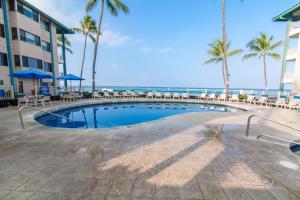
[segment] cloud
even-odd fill
[[[174,48],[170,47],[155,48],[143,47],[145,48],[141,48],[142,53],[143,52],[147,52],[160,53],[167,53],[174,50],[172,49]]]
[[[123,35],[122,34],[113,32],[110,30],[106,30],[102,32],[102,39],[101,39],[104,44],[110,47],[118,47],[123,46],[130,43],[132,40],[131,36]]]

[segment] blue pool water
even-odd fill
[[[37,117],[36,120],[43,125],[52,127],[73,128],[107,128],[121,126],[126,126],[145,122],[160,119],[168,116],[191,112],[231,112],[233,108],[217,105],[192,104],[190,103],[125,103],[121,104],[116,104],[96,105],[76,107],[54,112],[57,114],[65,117],[69,119],[63,119],[59,117],[47,114]]]

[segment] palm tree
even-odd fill
[[[95,72],[96,65],[97,55],[99,39],[101,32],[101,30],[103,18],[105,3],[109,12],[114,16],[118,16],[120,11],[125,12],[123,13],[127,14],[129,13],[129,9],[125,4],[120,1],[122,0],[88,0],[88,2],[86,6],[86,10],[89,11],[96,7],[96,6],[99,1],[101,2],[99,18],[95,44],[93,59],[92,78],[92,87],[94,92],[95,90],[95,78],[96,70]]]
[[[91,16],[87,15],[85,16],[84,16],[83,20],[80,21],[80,27],[78,28],[74,28],[72,29],[74,32],[83,34],[84,38],[84,45],[82,62],[80,74],[80,78],[82,78],[83,73],[83,69],[85,60],[86,48],[88,36],[94,43],[96,39],[93,34],[97,32],[97,29],[95,21],[93,20]],[[82,80],[80,80],[79,88],[79,92],[81,92]]]
[[[247,54],[244,57],[243,55],[243,59],[247,59],[253,57],[258,57],[263,59],[264,70],[265,88],[267,94],[268,92],[268,87],[267,70],[266,57],[270,57],[276,60],[279,60],[281,55],[272,51],[283,44],[283,42],[281,41],[277,41],[279,42],[272,43],[273,39],[273,36],[268,36],[267,34],[261,33],[260,32],[259,37],[258,37],[250,41],[247,45],[251,53]]]
[[[227,44],[227,40],[226,23],[226,1],[224,0],[222,0],[222,32],[224,44],[226,44]],[[227,78],[227,81],[225,89],[227,95],[228,95],[229,89],[229,78],[230,76],[228,71],[227,55],[227,49],[226,45],[224,47],[224,55],[225,55],[223,60],[224,64],[224,72]],[[244,0],[240,0],[242,1]]]
[[[209,45],[210,48],[207,53],[213,57],[206,61],[205,60],[204,64],[215,63],[222,61],[222,72],[225,90],[227,95],[228,91],[226,90],[228,90],[229,82],[227,74],[228,72],[226,69],[225,62],[225,58],[228,57],[235,55],[243,51],[241,49],[229,51],[225,54],[225,49],[227,49],[227,51],[230,47],[230,45],[228,42],[226,46],[225,44],[221,39],[217,39],[214,43],[210,44]]]
[[[72,46],[71,43],[66,36],[64,36],[65,48],[65,50],[69,52],[71,54],[73,54],[73,52],[71,49]],[[57,35],[57,45],[58,47],[62,47],[62,42],[63,44],[62,40],[62,36],[61,35]]]

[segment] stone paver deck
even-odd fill
[[[300,117],[299,113],[268,108],[248,106],[253,111],[232,113],[190,113],[130,127],[97,130],[93,129],[60,129],[44,127],[30,120],[33,113],[29,111],[25,112],[25,120],[26,130],[21,130],[16,107],[0,109],[0,200],[43,200],[66,199],[98,200],[133,199],[137,200],[164,199],[267,199],[300,199],[300,169],[289,169],[289,164],[300,166],[300,158],[291,152],[286,144],[264,140],[257,140],[255,136],[262,133],[277,135],[290,139],[297,139],[299,136],[281,127],[254,119],[250,138],[245,138],[245,123],[248,116],[254,112],[278,120],[282,120],[299,127]],[[225,124],[225,133],[218,139],[208,134],[206,126],[212,124]]]

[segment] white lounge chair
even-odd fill
[[[218,98],[219,101],[225,101],[223,102],[227,101],[227,95],[222,93],[221,95],[220,93],[220,96]]]
[[[146,97],[149,98],[153,98],[153,96],[154,96],[152,92],[148,92]]]
[[[24,97],[21,97],[17,99],[18,101],[18,108],[22,106],[23,105],[28,106],[28,99],[25,95]]]
[[[256,97],[257,96],[251,95],[247,96],[247,97],[244,101],[244,103],[248,103],[252,104],[255,103]]]
[[[237,94],[233,94],[230,99],[231,102],[239,102],[239,96]]]
[[[285,108],[287,104],[286,105],[287,101],[286,103],[286,97],[285,95],[281,95],[276,101],[271,101],[269,104],[269,105],[274,106],[277,108]]]
[[[158,99],[162,98],[162,94],[160,92],[156,92],[154,96],[156,97],[154,98],[160,98]]]
[[[111,96],[109,92],[104,92],[103,95],[104,98],[111,98]]]
[[[45,106],[45,103],[49,103],[51,107],[52,105],[51,97],[49,96],[45,96],[44,95],[43,100]]]
[[[113,97],[116,98],[120,98],[121,97],[119,93],[120,92],[113,92]]]
[[[269,105],[268,98],[267,96],[263,96],[259,97],[259,98],[256,102],[257,105],[262,105],[260,106],[267,105],[265,106]]]
[[[200,98],[200,100],[206,100],[207,96],[207,93],[201,93]]]
[[[102,98],[102,96],[98,93],[100,92],[93,92],[92,94],[92,98],[96,99],[97,98]]]
[[[171,94],[169,92],[165,92],[167,93],[164,93],[164,98],[167,99],[171,99]]]
[[[291,110],[298,110],[299,112],[300,108],[300,96],[293,96],[292,98],[286,107]]]
[[[189,99],[189,95],[187,93],[183,93],[182,95],[182,99]]]
[[[207,97],[205,98],[208,100],[215,101],[216,97],[216,95],[217,94],[213,93],[211,94]]]
[[[174,93],[173,95],[173,99],[180,99],[180,97],[179,93]]]

